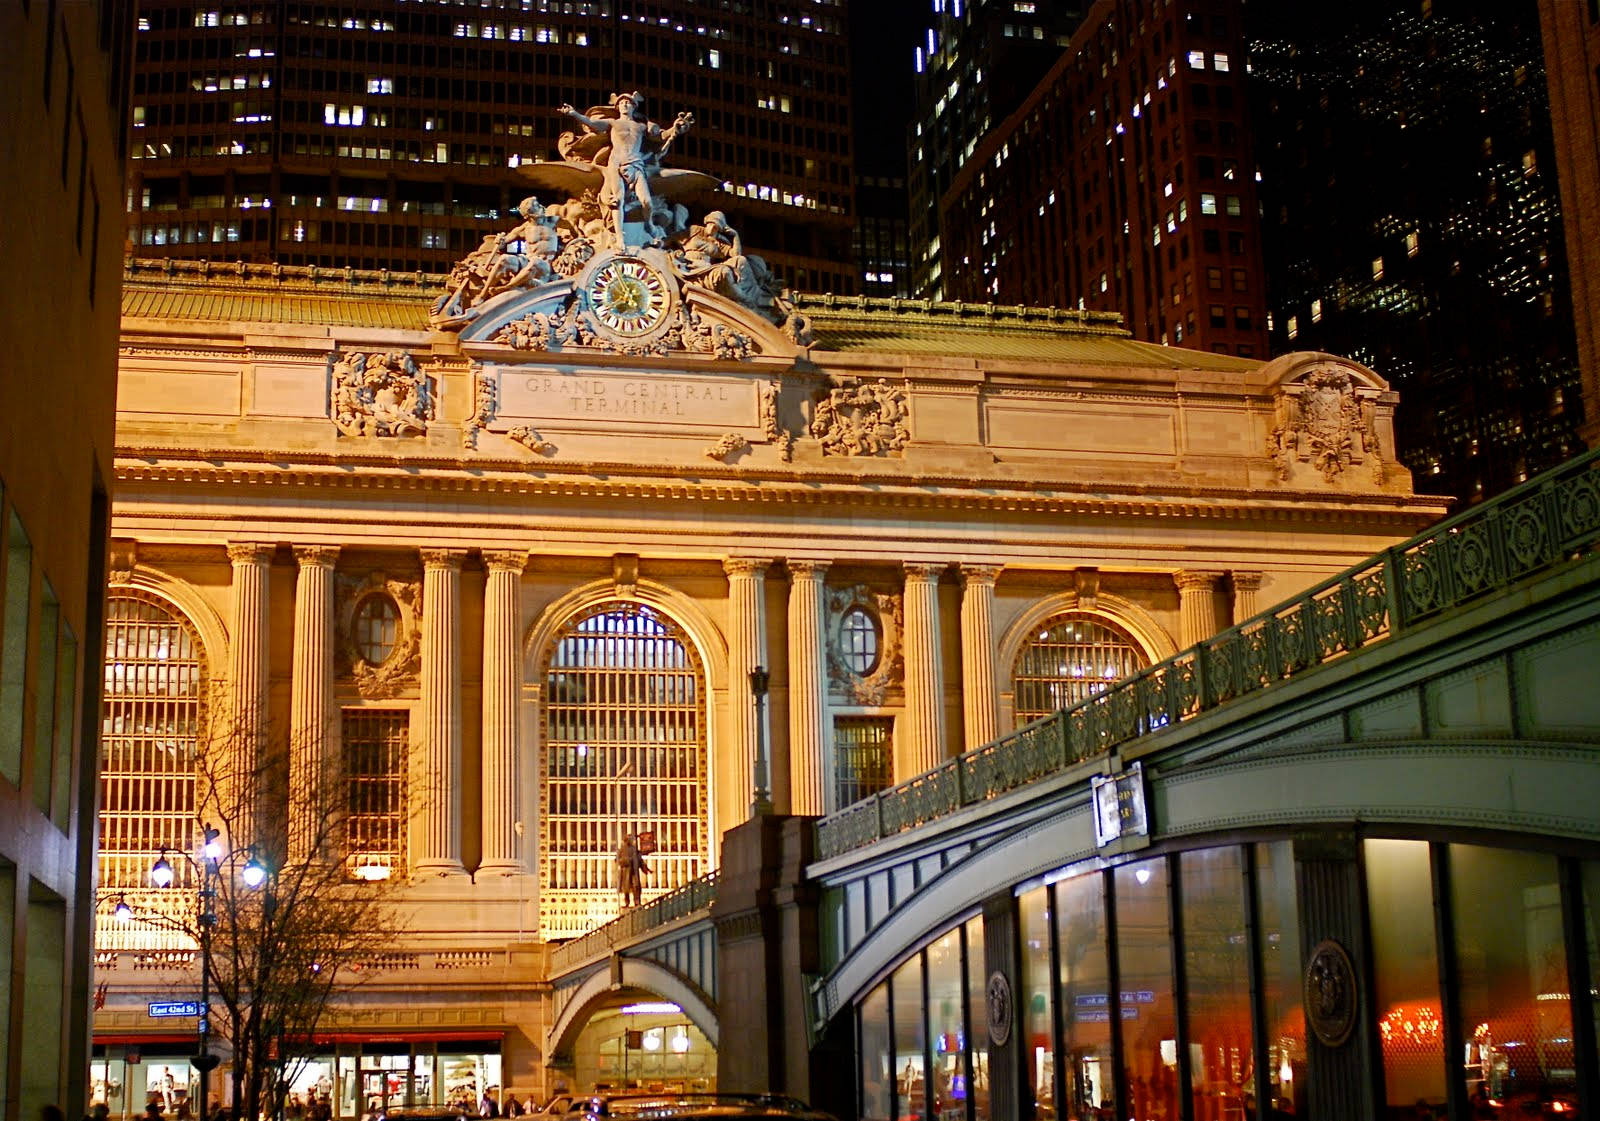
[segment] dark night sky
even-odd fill
[[[857,174],[901,176],[905,175],[906,135],[912,113],[913,48],[924,33],[927,21],[923,14],[930,0],[848,0],[852,43],[854,129],[855,133]]]

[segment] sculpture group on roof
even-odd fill
[[[429,317],[435,327],[459,330],[477,318],[485,305],[506,293],[578,277],[597,255],[660,251],[677,284],[710,290],[785,328],[792,339],[803,342],[807,327],[776,276],[761,257],[746,252],[741,237],[722,210],[710,210],[695,224],[683,199],[717,189],[717,179],[698,171],[662,167],[662,156],[694,126],[693,115],[681,112],[665,127],[647,119],[643,95],[635,91],[613,94],[609,104],[581,112],[565,103],[557,110],[577,127],[562,133],[558,141],[559,162],[524,165],[524,176],[553,203],[531,194],[517,208],[520,221],[509,229],[491,234],[455,266]],[[549,331],[551,341],[585,342],[575,323]],[[567,320],[566,308],[544,314]]]

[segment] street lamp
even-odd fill
[[[209,986],[211,967],[211,934],[217,920],[215,908],[216,890],[215,884],[226,852],[222,844],[220,831],[207,821],[204,825],[200,849],[202,858],[197,864],[189,854],[179,851],[178,855],[200,874],[199,903],[200,944],[202,964],[198,1022],[198,1050],[191,1063],[199,1074],[198,1121],[209,1121],[209,1074],[219,1065],[220,1057],[209,1050]],[[164,847],[150,871],[151,882],[158,888],[171,887],[177,873]],[[257,888],[267,879],[268,871],[252,849],[240,875],[248,887]],[[120,918],[125,902],[117,910]]]
[[[770,674],[763,666],[756,666],[748,675],[755,711],[755,752],[753,784],[754,788],[751,815],[771,814],[773,808],[770,797],[765,737],[765,704],[770,682]]]

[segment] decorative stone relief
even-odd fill
[[[576,297],[567,296],[554,311],[530,313],[504,326],[492,336],[492,340],[515,350],[558,352],[570,346],[581,346],[628,356],[663,356],[676,351],[704,354],[718,359],[743,360],[761,352],[761,348],[750,336],[707,318],[692,308],[678,307],[663,332],[648,339],[635,340],[612,338],[594,329]]]
[[[336,573],[337,602],[336,673],[354,683],[361,696],[370,699],[390,698],[412,692],[417,688],[420,674],[421,614],[421,581],[393,579],[383,572],[373,572],[363,576]],[[369,661],[364,655],[358,636],[358,621],[365,602],[374,597],[386,597],[392,604],[396,613],[393,646],[380,662]]]
[[[430,310],[430,322],[441,328],[464,325],[473,318],[472,312],[487,301],[512,289],[537,287],[557,277],[556,262],[561,258],[562,244],[557,230],[558,214],[546,209],[537,198],[529,196],[517,206],[522,221],[510,230],[486,235],[478,247],[455,265],[448,279],[446,293],[438,298]]]
[[[817,403],[810,429],[811,436],[821,442],[824,455],[845,456],[876,456],[903,449],[910,438],[907,404],[908,397],[905,388],[880,379],[874,382],[833,389]]]
[[[781,433],[778,417],[778,409],[780,385],[777,381],[769,381],[761,384],[759,389],[761,422],[766,439],[773,441],[779,441]]]
[[[1348,371],[1332,366],[1315,366],[1300,382],[1285,387],[1277,400],[1276,424],[1268,438],[1268,454],[1273,458],[1279,479],[1288,481],[1294,461],[1310,463],[1328,483],[1333,483],[1354,463],[1369,462],[1375,482],[1382,483],[1385,470],[1376,433],[1374,401],[1358,392],[1358,384]]]
[[[341,434],[348,436],[408,436],[425,434],[428,422],[435,416],[431,378],[419,370],[411,356],[403,352],[369,353],[336,353],[329,356],[330,384],[330,416]]]
[[[900,593],[876,593],[864,584],[848,587],[829,587],[826,593],[827,615],[827,668],[831,686],[851,703],[862,705],[881,705],[890,687],[901,681],[903,673],[903,653],[901,637],[903,629],[903,602]],[[877,665],[865,676],[853,672],[844,654],[842,628],[846,616],[854,608],[861,608],[876,620],[879,630],[879,647]]]
[[[520,444],[536,454],[543,455],[550,455],[556,452],[556,445],[542,438],[538,431],[528,426],[518,426],[510,429],[506,434],[510,439]]]
[[[713,444],[705,449],[705,455],[709,458],[724,462],[731,456],[746,449],[750,446],[747,440],[742,436],[735,433],[729,433],[724,435]]]

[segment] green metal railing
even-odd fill
[[[1600,456],[1600,449],[1580,456],[1474,508],[1453,517],[1282,604],[1110,686],[1105,691],[817,821],[820,857],[833,858],[1077,765],[1149,732],[1193,718],[1219,705],[1292,678],[1562,562],[1600,540]]]
[[[617,918],[555,948],[551,955],[551,976],[558,976],[596,957],[609,953],[613,946],[627,943],[658,927],[709,908],[715,899],[719,873],[713,871],[672,891],[624,913]]]

